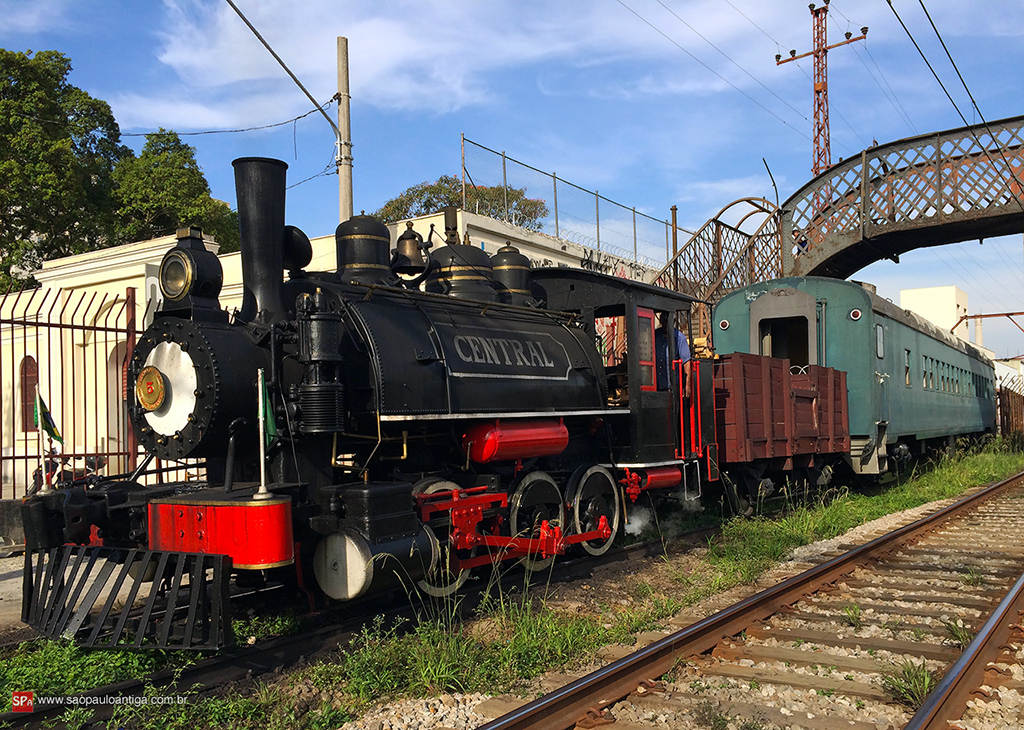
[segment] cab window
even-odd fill
[[[638,351],[637,356],[641,378],[641,389],[647,391],[656,390],[655,348],[654,344],[655,334],[655,320],[653,310],[638,308],[638,324],[637,335]]]

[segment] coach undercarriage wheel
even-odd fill
[[[510,531],[512,535],[533,538],[539,537],[543,523],[547,522],[549,528],[559,527],[564,529],[566,518],[565,504],[560,490],[552,477],[541,471],[534,471],[524,476],[520,481],[511,500],[510,523]],[[532,555],[523,558],[522,563],[530,571],[544,570],[553,563],[555,555],[545,557]]]
[[[436,557],[431,565],[426,567],[424,578],[417,581],[417,587],[426,594],[435,597],[446,597],[455,593],[464,585],[470,574],[470,570],[459,570],[454,567],[457,559],[467,559],[477,555],[477,549],[452,551],[449,540],[451,525],[450,514],[446,513],[433,519],[425,526],[429,537],[435,548],[431,551]],[[425,478],[413,485],[413,494],[431,494],[455,490],[459,488],[455,483],[438,478]]]
[[[749,516],[753,513],[753,508],[746,496],[746,490],[736,484],[738,479],[742,484],[743,480],[742,475],[729,474],[722,472],[722,483],[729,511],[732,515]]]
[[[584,469],[583,467],[574,474],[569,483],[573,526],[577,535],[598,529],[603,516],[612,532],[608,538],[585,541],[580,545],[588,554],[596,556],[602,555],[611,547],[620,526],[621,510],[619,491],[612,475],[606,468],[596,465]]]

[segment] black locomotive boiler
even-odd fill
[[[146,580],[187,612],[186,628],[147,628],[148,612],[138,624],[137,645],[220,645],[231,639],[226,624],[228,575],[247,583],[268,573],[293,574],[304,585],[307,569],[324,595],[343,601],[405,581],[434,596],[454,592],[474,567],[514,558],[538,569],[574,546],[597,555],[608,549],[624,522],[628,506],[645,491],[657,489],[692,498],[719,475],[711,361],[690,360],[677,333],[687,331],[692,298],[661,288],[577,269],[537,269],[511,245],[490,256],[450,230],[437,249],[409,229],[392,245],[388,229],[373,217],[358,215],[336,229],[337,271],[307,272],[312,252],[307,236],[284,222],[286,164],[273,159],[235,160],[244,291],[241,308],[230,314],[219,305],[222,269],[195,229],[184,230],[159,267],[163,304],[130,356],[128,412],[147,459],[133,475],[38,494],[23,504],[30,558],[26,565],[25,620],[48,634],[76,635],[88,644],[122,631],[86,578],[132,586],[132,599]],[[191,460],[203,477],[178,483],[143,485],[143,471],[154,457],[164,463]],[[261,409],[275,427],[268,437],[257,428]],[[99,617],[87,618],[92,602],[100,607]],[[261,371],[267,407],[261,408]]]

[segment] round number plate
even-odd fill
[[[146,366],[140,372],[136,384],[136,395],[141,406],[147,411],[154,411],[161,407],[165,398],[165,386],[163,376],[157,368],[152,366]]]

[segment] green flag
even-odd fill
[[[264,436],[266,445],[269,447],[278,436],[278,432],[274,416],[273,407],[269,395],[262,369],[260,369],[259,378],[261,389],[261,404],[262,418],[264,425]]]
[[[62,445],[64,444],[63,439],[42,397],[37,390],[34,412],[34,425],[38,428],[42,428],[49,438],[58,442]]]

